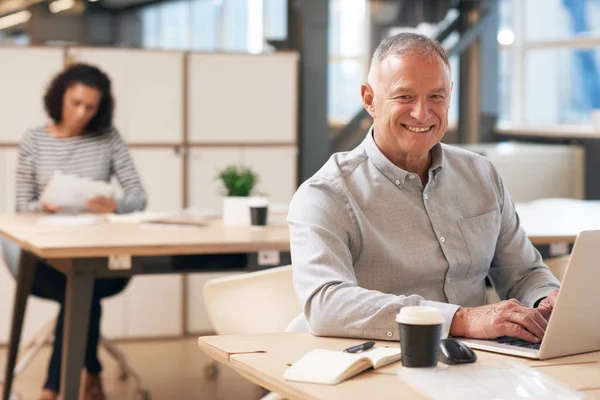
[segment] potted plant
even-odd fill
[[[225,196],[223,200],[223,223],[226,225],[250,225],[250,202],[254,199],[250,196],[259,180],[258,176],[251,168],[242,166],[231,165],[219,172],[218,177],[221,181],[225,189]]]

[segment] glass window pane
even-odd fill
[[[264,29],[265,37],[269,39],[279,40],[283,40],[287,38],[287,0],[264,0]]]
[[[190,38],[189,32],[190,28],[189,23],[189,3],[185,0],[160,3],[160,46],[165,49],[190,49],[189,37]]]
[[[350,59],[330,62],[328,68],[328,118],[331,120],[345,122],[352,118],[359,111],[362,106],[362,101],[360,95],[360,86],[365,80],[367,71],[362,60]]]
[[[562,49],[547,49],[531,50],[525,54],[525,116],[527,124],[542,125],[561,123],[576,124],[585,124],[590,123],[590,115],[593,108],[600,108],[600,78],[598,68],[600,64],[600,48],[587,50]]]
[[[560,39],[572,37],[579,35],[600,35],[600,2],[593,0],[529,0],[521,2],[524,13],[525,39],[529,41]]]
[[[248,0],[225,0],[223,4],[224,6],[224,14],[223,27],[225,35],[224,50],[236,52],[235,51],[245,52],[248,51]]]
[[[459,56],[454,56],[449,59],[451,67],[451,77],[453,84],[452,92],[450,99],[450,106],[448,114],[448,122],[449,126],[458,126],[459,104],[459,90],[460,86],[459,75]]]
[[[156,48],[160,47],[160,36],[159,27],[160,23],[159,18],[159,5],[153,5],[145,7],[141,10],[142,30],[142,46],[146,48]]]
[[[512,29],[512,6],[513,0],[500,0],[498,5],[499,19],[499,29]]]
[[[498,99],[499,113],[498,118],[499,122],[510,122],[510,100],[511,70],[511,53],[507,49],[499,52],[499,65],[498,72],[499,76],[498,89]]]
[[[191,29],[192,43],[192,50],[213,51],[218,48],[218,22],[220,15],[220,3],[210,0],[197,0],[191,3],[192,23]]]
[[[329,29],[329,54],[336,56],[353,56],[362,55],[367,51],[365,38],[366,36],[367,23],[365,18],[366,12],[365,0],[330,0]]]

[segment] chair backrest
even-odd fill
[[[21,253],[21,248],[14,243],[4,238],[0,238],[0,247],[4,261],[8,268],[11,274],[16,277],[17,275]]]
[[[213,326],[217,334],[246,334],[284,332],[289,323],[302,312],[293,287],[291,266],[283,266],[261,271],[214,279],[205,283],[203,295],[207,311]]]

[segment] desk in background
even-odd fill
[[[276,333],[272,334],[200,337],[198,341],[200,349],[212,358],[226,365],[253,382],[288,399],[325,399],[400,398],[407,400],[421,400],[426,398],[402,380],[396,373],[401,364],[397,363],[375,370],[370,370],[334,386],[285,381],[282,376],[288,367],[312,349],[322,349],[341,350],[365,341],[353,339],[315,337],[308,333]],[[590,353],[541,361],[517,358],[486,352],[478,352],[478,360],[518,360],[530,366],[576,390],[583,392],[592,398],[600,399],[600,352]],[[379,345],[398,346],[398,342],[378,342]]]
[[[516,207],[522,226],[533,244],[537,247],[550,246],[563,247],[563,253],[567,253],[569,248],[574,242],[580,231],[600,229],[600,201],[568,199],[541,199],[527,203],[517,203]],[[546,251],[542,248],[541,250],[543,257],[556,255],[551,248]]]
[[[240,269],[240,265],[214,265],[212,270],[200,264],[206,257],[244,253],[253,254],[267,250],[289,253],[289,236],[287,226],[283,225],[262,227],[225,227],[217,220],[204,227],[163,226],[159,224],[115,223],[102,222],[97,224],[70,226],[38,224],[40,216],[7,214],[0,216],[0,235],[22,247],[22,252],[16,290],[2,400],[8,400],[11,390],[14,370],[27,300],[30,293],[37,261],[41,259],[66,274],[65,310],[61,391],[63,397],[69,399],[77,398],[88,328],[94,278],[125,277],[140,274],[203,272],[219,270],[223,267]]]

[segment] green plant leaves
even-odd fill
[[[227,196],[241,196],[245,197],[250,196],[252,190],[259,180],[258,175],[249,168],[241,166],[230,165],[220,172],[218,176],[223,183],[227,191]]]

